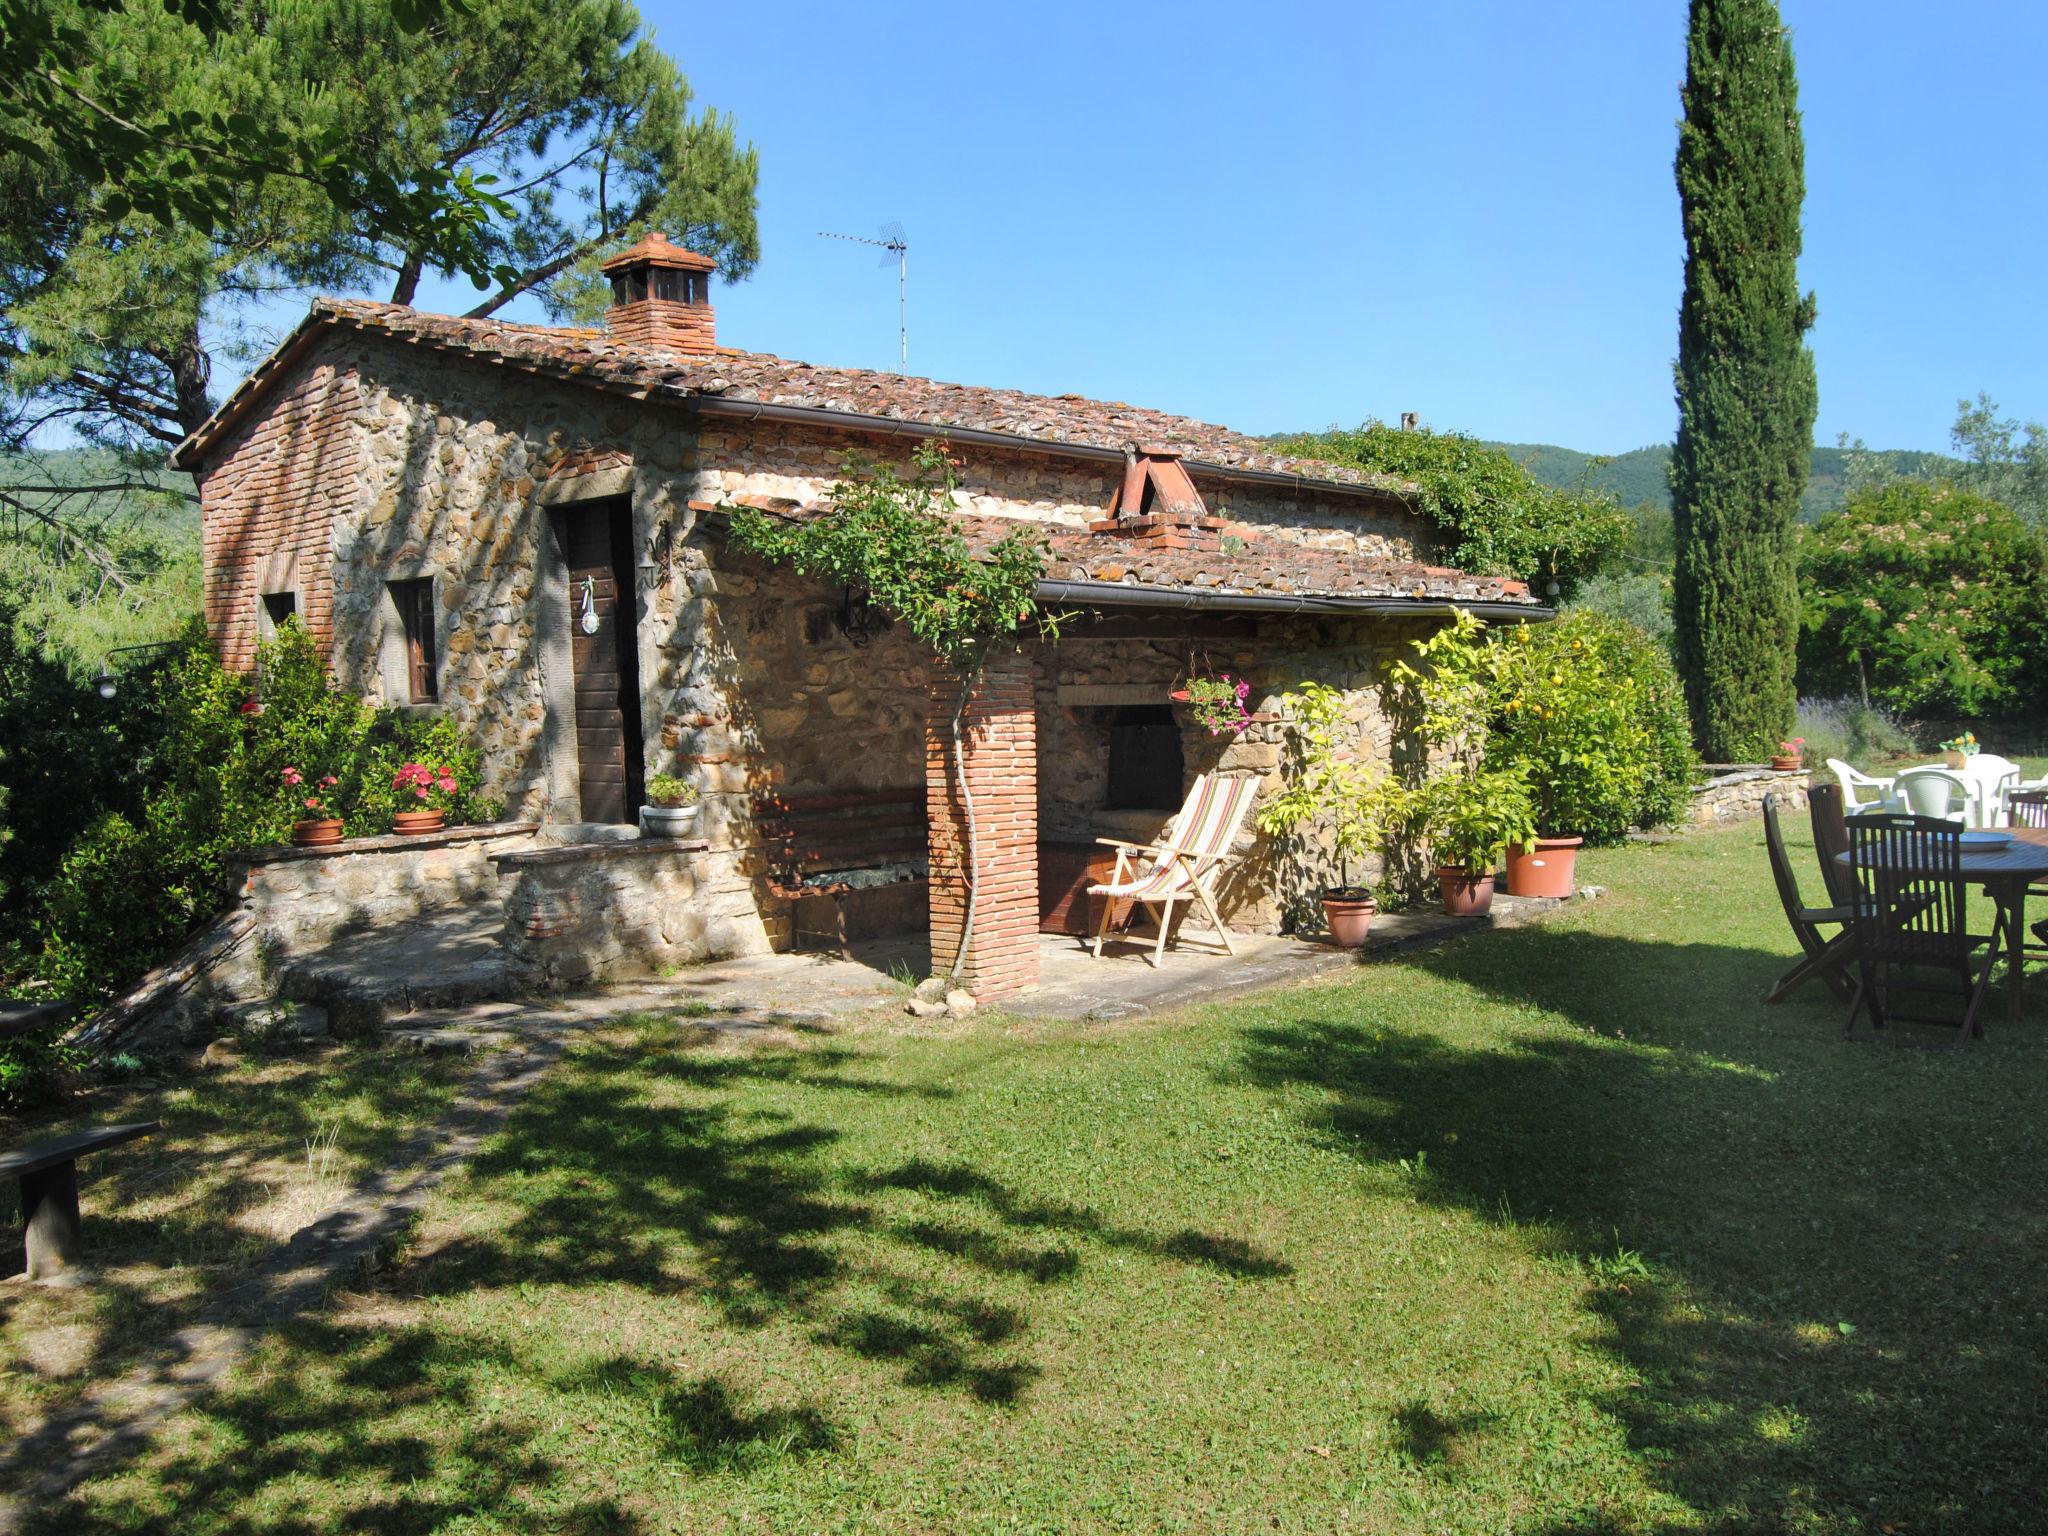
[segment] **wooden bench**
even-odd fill
[[[875,909],[866,915],[908,921],[908,893],[915,892],[919,917],[924,913],[928,851],[925,789],[921,786],[909,789],[764,797],[754,801],[754,814],[764,856],[768,894],[791,903],[792,947],[800,949],[813,938],[843,952],[852,938],[866,937],[860,917],[863,906]],[[912,877],[879,883],[859,877],[900,866],[916,871]]]
[[[47,1282],[59,1279],[78,1257],[81,1245],[81,1222],[77,1198],[76,1163],[78,1158],[148,1135],[159,1129],[159,1121],[90,1129],[22,1147],[0,1155],[0,1176],[19,1179],[25,1233],[26,1273],[30,1281]]]
[[[149,1134],[160,1128],[157,1121],[85,1130],[0,1153],[0,1178],[19,1179],[25,1239],[28,1280],[42,1282],[57,1280],[76,1260],[81,1246],[81,1223],[77,1198],[76,1159]],[[65,1024],[76,1014],[76,1005],[66,1001],[37,1004],[0,1004],[0,1039],[12,1038]]]

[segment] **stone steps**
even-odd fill
[[[481,901],[440,910],[407,923],[340,935],[318,951],[283,962],[275,976],[277,996],[327,1008],[339,1035],[373,1032],[387,1021],[428,1009],[450,1009],[526,996],[535,989],[535,977],[501,941],[505,918],[501,902]]]

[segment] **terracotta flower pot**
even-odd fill
[[[439,809],[395,812],[393,831],[400,835],[422,835],[437,832],[443,829],[445,824],[445,813]]]
[[[1774,756],[1771,760],[1771,766],[1774,771],[1781,772],[1790,772],[1799,770],[1802,766],[1802,759],[1794,756]]]
[[[1368,895],[1331,891],[1324,894],[1321,900],[1332,941],[1341,948],[1356,948],[1366,941],[1372,919],[1378,910],[1376,901]]]
[[[1477,873],[1461,868],[1445,866],[1438,869],[1442,901],[1442,909],[1447,916],[1484,916],[1489,911],[1495,888],[1495,877],[1491,871]]]
[[[295,823],[292,835],[293,845],[304,847],[329,846],[343,841],[344,823],[341,818],[308,817]]]
[[[1968,758],[1964,753],[1952,750],[1943,752],[1942,757],[1943,765],[1950,770],[1962,770],[1968,765]]]
[[[1575,837],[1539,838],[1533,851],[1525,853],[1518,845],[1509,845],[1505,862],[1507,889],[1509,894],[1520,897],[1568,898],[1574,891],[1575,857],[1584,839]]]

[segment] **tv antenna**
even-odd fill
[[[867,245],[881,249],[883,254],[879,265],[886,267],[893,261],[898,266],[899,284],[899,310],[900,372],[907,373],[907,318],[906,299],[907,277],[907,242],[902,224],[892,221],[878,227],[878,239],[821,231],[818,236]]]

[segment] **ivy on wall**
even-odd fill
[[[1273,440],[1279,452],[1411,481],[1417,488],[1412,497],[1416,507],[1451,537],[1446,557],[1456,567],[1478,574],[1530,579],[1541,586],[1554,577],[1566,596],[1580,583],[1616,563],[1628,546],[1635,526],[1630,515],[1607,494],[1545,486],[1508,453],[1458,433],[1395,428],[1372,420],[1355,429],[1287,436]]]

